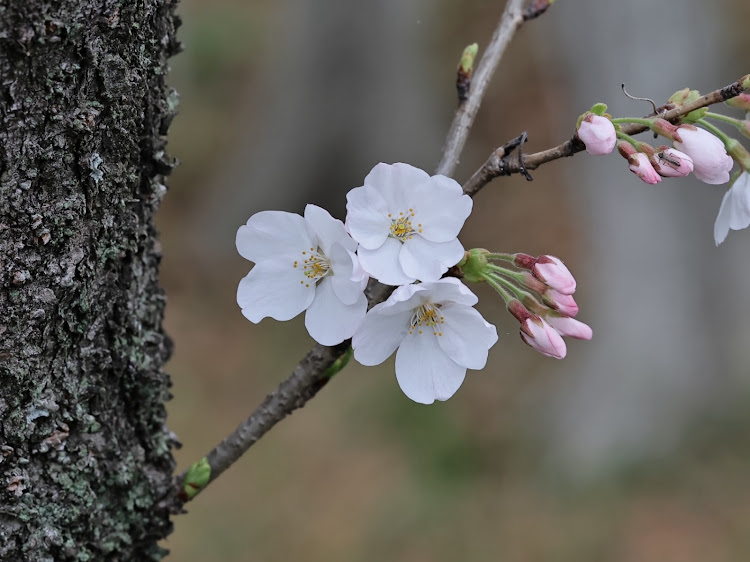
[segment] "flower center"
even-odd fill
[[[294,268],[301,268],[305,277],[312,282],[317,282],[331,272],[330,261],[321,251],[310,248],[310,251],[302,251],[302,256],[300,260],[295,260],[293,264]],[[302,280],[299,282],[309,287],[309,282]]]
[[[433,335],[442,336],[441,325],[445,323],[445,317],[439,312],[440,304],[424,303],[419,308],[415,309],[410,324],[409,334],[414,334],[415,330],[418,334],[422,334],[424,329],[432,329]]]
[[[415,216],[414,209],[410,208],[407,213],[399,212],[398,217],[394,217],[391,213],[387,214],[391,221],[389,236],[395,238],[403,243],[407,240],[412,238],[415,233],[422,233],[422,224],[418,222],[416,230],[414,227],[412,220]]]

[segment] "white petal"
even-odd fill
[[[464,195],[461,187],[454,179],[439,175],[431,178],[430,182],[414,187],[415,198],[412,205],[415,211],[415,222],[421,224],[422,230],[421,234],[425,239],[435,242],[448,242],[456,238],[464,223],[471,212],[473,204],[471,197]]]
[[[367,310],[367,300],[363,293],[360,293],[360,298],[354,304],[348,305],[341,302],[335,294],[332,285],[332,278],[329,276],[322,279],[317,285],[313,302],[307,309],[305,317],[305,325],[312,338],[320,344],[329,346],[338,344],[351,337],[364,318]]]
[[[489,349],[498,341],[497,330],[494,326],[486,322],[479,312],[473,308],[467,306],[452,304],[448,304],[439,309],[446,321],[438,328],[442,335],[437,337],[438,343],[443,351],[455,362],[460,365],[472,369],[481,369],[485,367]]]
[[[313,300],[315,293],[315,284],[309,281],[299,269],[293,269],[286,259],[264,260],[255,265],[248,275],[240,281],[237,293],[237,301],[242,310],[243,315],[255,324],[266,317],[271,317],[277,320],[285,321],[295,317],[308,307]]]
[[[334,275],[331,277],[333,290],[340,301],[345,304],[351,305],[358,301],[363,292],[366,285],[366,279],[363,279],[357,256],[337,243],[331,249],[328,255]]]
[[[434,303],[455,303],[468,306],[474,306],[478,301],[477,296],[464,284],[456,278],[452,277],[446,277],[433,282],[425,282],[418,285],[427,295],[427,299]]]
[[[412,312],[411,308],[392,314],[385,313],[389,307],[382,307],[386,303],[381,303],[370,310],[353,335],[352,344],[355,359],[362,364],[367,366],[378,365],[387,359],[396,349],[408,333]]]
[[[442,351],[437,341],[437,337],[430,333],[416,334],[406,335],[398,350],[395,364],[397,380],[402,390],[410,399],[423,404],[430,404],[436,400],[447,400],[457,391],[465,378],[466,368],[455,363]]]
[[[371,186],[379,192],[388,203],[389,212],[407,211],[411,199],[410,192],[416,185],[428,182],[430,178],[429,174],[420,169],[404,163],[396,163],[392,165],[378,163],[364,180],[365,186]]]
[[[731,187],[725,194],[714,227],[714,233],[715,241],[717,246],[723,242],[727,235],[730,228],[734,230],[740,230],[750,226],[750,174],[744,173],[737,178]]]
[[[347,195],[347,208],[346,227],[354,240],[364,247],[370,249],[375,249],[380,247],[389,235],[391,222],[387,215],[389,211],[385,199],[375,189],[369,186],[365,186],[351,189]]]
[[[294,255],[313,247],[317,247],[317,241],[314,234],[300,215],[281,211],[262,211],[251,216],[247,223],[238,229],[236,237],[236,247],[241,256],[256,263],[265,259]]]
[[[357,243],[353,240],[346,230],[342,221],[334,218],[324,209],[315,205],[309,204],[305,207],[304,217],[311,229],[317,236],[320,247],[327,256],[332,245],[338,243],[348,250],[356,251],[357,247]]]
[[[447,242],[440,243],[428,241],[420,236],[416,235],[404,243],[399,256],[399,262],[403,271],[407,276],[424,281],[436,281],[452,266],[458,263],[464,255],[464,248],[457,239]]]
[[[405,274],[400,264],[399,255],[403,250],[403,244],[394,238],[387,238],[384,243],[380,248],[373,250],[367,249],[360,246],[358,253],[360,264],[367,273],[382,283],[389,285],[403,285],[411,283],[415,281],[415,277],[411,277]]]

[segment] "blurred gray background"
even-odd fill
[[[580,155],[540,167],[531,184],[519,177],[497,179],[479,194],[462,237],[464,246],[559,255],[578,278],[579,317],[595,330],[592,342],[570,342],[568,357],[560,362],[539,356],[519,340],[517,324],[487,287],[472,287],[480,296],[479,309],[501,334],[485,370],[471,373],[451,401],[426,407],[408,401],[396,385],[392,360],[379,368],[348,367],[309,405],[276,428],[176,520],[176,531],[166,544],[175,560],[436,561],[744,561],[750,559],[750,372],[750,291],[750,232],[732,232],[720,248],[713,247],[713,223],[726,186],[707,186],[690,177],[647,186],[630,173],[623,158]],[[168,295],[167,328],[177,346],[169,368],[175,384],[169,422],[186,446],[176,454],[183,467],[203,455],[255,407],[290,371],[312,343],[301,321],[248,323],[233,301],[237,283],[251,266],[234,251],[235,229],[257,210],[272,209],[300,212],[309,201],[344,219],[346,194],[378,162],[402,161],[433,170],[455,107],[454,73],[462,47],[474,41],[486,46],[504,3],[485,0],[280,1],[182,0],[183,53],[174,59],[171,81],[181,94],[181,113],[170,130],[170,152],[181,160],[159,216],[164,252],[162,279]],[[493,81],[455,177],[463,182],[499,144],[527,130],[530,152],[558,144],[571,136],[577,116],[600,100],[617,116],[646,114],[650,106],[624,98],[619,85],[661,103],[685,85],[709,92],[748,73],[750,5],[743,1],[559,1],[543,17],[522,27]]]

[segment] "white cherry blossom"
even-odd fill
[[[724,195],[714,227],[714,232],[715,242],[717,246],[724,241],[730,229],[735,230],[740,230],[750,226],[750,173],[746,172],[742,172],[734,182],[728,191]]]
[[[366,313],[367,301],[363,292],[369,278],[360,267],[356,254],[357,244],[347,233],[342,222],[334,218],[325,210],[314,205],[306,205],[304,216],[280,211],[263,211],[255,214],[237,231],[236,244],[239,254],[256,264],[247,276],[241,280],[237,293],[237,301],[245,317],[256,324],[266,316],[279,320],[289,320],[306,310],[305,325],[312,338],[322,345],[335,345],[351,337]]]
[[[375,166],[365,179],[363,186],[352,189],[347,195],[347,212],[346,225],[353,239],[359,243],[358,255],[363,269],[381,282],[390,285],[402,285],[418,281],[436,281],[452,266],[461,260],[465,251],[457,236],[472,208],[472,199],[463,193],[461,186],[454,180],[443,175],[430,176],[424,171],[401,162],[391,165],[381,163]]]
[[[373,307],[355,332],[352,341],[355,358],[363,365],[376,365],[381,363],[397,350],[395,367],[398,384],[409,398],[420,403],[429,404],[437,400],[447,400],[456,392],[464,380],[467,369],[482,369],[486,363],[489,349],[498,339],[496,328],[487,322],[472,306],[479,300],[465,285],[455,278],[446,278],[433,282],[427,282],[398,287],[386,301]]]

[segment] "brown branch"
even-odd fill
[[[184,493],[186,470],[176,478],[176,495],[170,506],[173,511],[179,512],[182,506],[221,474],[277,423],[297,409],[302,407],[326,385],[331,376],[330,371],[335,362],[345,356],[350,347],[351,339],[333,347],[316,345],[297,366],[291,376],[284,381],[229,435],[205,456],[210,468],[210,475],[207,481],[199,485],[193,483],[190,497]],[[447,175],[452,174],[489,82],[511,38],[524,20],[521,8],[524,0],[508,0],[503,14],[487,49],[481,59],[472,80],[472,86],[467,100],[459,106],[447,136],[442,158],[435,173]],[[366,291],[370,307],[385,300],[395,288],[372,281]]]
[[[464,186],[465,192],[471,196],[475,194],[495,177],[521,173],[525,170],[533,170],[546,163],[565,157],[569,157],[586,149],[584,145],[575,134],[571,139],[557,146],[535,153],[523,156],[522,162],[517,156],[508,154],[507,148],[513,141],[495,150],[481,168],[476,171]],[[664,111],[668,106],[657,107],[657,112],[645,117],[651,117],[658,115],[675,124],[679,123],[680,118],[695,110],[725,101],[738,95],[744,91],[742,84],[747,80],[746,76],[733,83],[705,95],[690,103]],[[622,132],[630,136],[638,134],[648,130],[645,126],[637,124],[629,124],[622,127]]]

